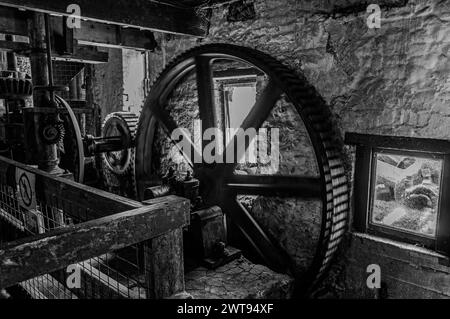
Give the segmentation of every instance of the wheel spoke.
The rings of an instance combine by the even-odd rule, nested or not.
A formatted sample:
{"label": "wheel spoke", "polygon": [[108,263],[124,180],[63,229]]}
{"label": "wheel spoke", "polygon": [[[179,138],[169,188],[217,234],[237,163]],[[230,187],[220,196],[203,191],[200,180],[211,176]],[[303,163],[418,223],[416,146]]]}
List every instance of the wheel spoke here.
{"label": "wheel spoke", "polygon": [[[264,122],[269,116],[272,109],[281,96],[282,92],[273,81],[269,80],[268,84],[263,89],[254,105],[247,116],[242,123],[241,127],[244,131],[250,128],[254,128],[256,132],[260,129]],[[238,154],[235,150],[236,146],[233,138],[228,144],[225,149],[225,154],[233,154],[234,159],[233,164],[236,164],[242,154]],[[246,152],[249,146],[252,141],[250,141],[244,145],[243,151]],[[228,165],[228,172],[232,171],[234,165]]]}
{"label": "wheel spoke", "polygon": [[211,63],[212,61],[210,57],[200,55],[195,58],[196,70],[196,75],[198,96],[199,112],[203,130],[209,128],[216,127],[216,114],[214,104],[214,86],[212,74]]}
{"label": "wheel spoke", "polygon": [[[178,127],[175,121],[168,112],[160,107],[153,107],[153,114],[161,125],[164,131],[167,135],[173,144],[175,144],[191,167],[193,169],[194,158],[199,158],[201,153],[197,148],[193,142],[189,133],[183,134],[181,138],[184,139],[185,144],[187,144],[186,147],[181,147],[180,143],[172,138],[172,134]],[[180,133],[185,133],[185,130],[179,130]]]}
{"label": "wheel spoke", "polygon": [[270,79],[268,83],[259,95],[253,107],[247,116],[244,120],[241,126],[244,130],[251,128],[259,129],[270,114],[271,110],[279,99],[282,93],[281,89],[272,81]]}
{"label": "wheel spoke", "polygon": [[225,182],[226,185],[229,190],[236,194],[259,195],[286,197],[316,198],[320,198],[323,192],[322,185],[320,178],[316,177],[285,176],[279,175],[232,175],[227,178]]}
{"label": "wheel spoke", "polygon": [[248,240],[251,245],[270,268],[281,272],[286,271],[288,263],[288,259],[287,257],[276,244],[274,244],[267,234],[263,230],[242,204],[240,203],[234,198],[224,203],[225,209],[227,214],[233,221],[238,228]]}

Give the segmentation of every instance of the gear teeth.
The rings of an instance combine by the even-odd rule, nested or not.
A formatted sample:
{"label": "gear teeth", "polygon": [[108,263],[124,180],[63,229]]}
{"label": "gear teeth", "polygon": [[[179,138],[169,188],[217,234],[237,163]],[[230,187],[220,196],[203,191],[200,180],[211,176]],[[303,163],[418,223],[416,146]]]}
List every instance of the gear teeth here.
{"label": "gear teeth", "polygon": [[[169,62],[152,83],[152,88],[144,105],[138,124],[144,126],[137,129],[136,144],[136,149],[140,150],[143,143],[150,146],[153,141],[145,140],[144,132],[151,121],[151,117],[148,113],[152,106],[147,103],[153,99],[167,78],[172,79],[175,69],[182,72],[183,65],[191,65],[187,61],[204,54],[219,55],[223,54],[229,57],[248,62],[265,73],[284,91],[290,101],[294,104],[306,127],[313,143],[317,161],[320,166],[323,188],[328,192],[322,198],[323,214],[323,225],[320,238],[308,280],[308,288],[315,286],[327,272],[343,234],[345,226],[342,221],[347,220],[349,213],[349,187],[342,162],[343,152],[343,142],[341,136],[332,119],[332,114],[326,103],[313,86],[309,84],[304,75],[290,69],[276,59],[265,53],[249,48],[223,43],[212,43],[191,48]],[[144,176],[151,168],[150,158],[145,161],[138,161],[140,166],[136,168],[139,176]],[[135,154],[141,159],[141,154]]]}
{"label": "gear teeth", "polygon": [[62,120],[61,126],[63,128],[60,140],[61,140],[62,148],[65,152],[60,157],[60,167],[68,170],[73,173],[76,181],[82,183],[84,175],[84,160],[83,143],[78,123],[68,103],[63,99],[57,95],[55,97],[59,107],[64,108],[68,114],[60,115]]}
{"label": "gear teeth", "polygon": [[10,97],[19,98],[26,98],[32,96],[32,84],[30,79],[10,77],[0,77],[0,99],[5,98],[12,98]]}
{"label": "gear teeth", "polygon": [[60,133],[60,137],[58,143],[59,143],[63,142],[65,135],[65,130],[64,125],[63,123],[59,123],[58,125],[58,129]]}
{"label": "gear teeth", "polygon": [[[137,198],[137,192],[135,170],[135,148],[133,147],[128,149],[125,156],[128,157],[124,166],[119,169],[111,165],[108,161],[105,154],[101,154],[102,160],[102,168],[104,177],[107,185],[113,185],[117,183],[115,182],[118,178],[128,182],[131,189],[127,190],[125,195],[134,199]],[[107,115],[102,124],[102,136],[105,136],[106,132],[105,131],[107,126],[112,121],[117,121],[123,125],[127,132],[128,136],[127,138],[132,142],[134,142],[137,130],[138,116],[133,113],[127,112],[115,112]]]}

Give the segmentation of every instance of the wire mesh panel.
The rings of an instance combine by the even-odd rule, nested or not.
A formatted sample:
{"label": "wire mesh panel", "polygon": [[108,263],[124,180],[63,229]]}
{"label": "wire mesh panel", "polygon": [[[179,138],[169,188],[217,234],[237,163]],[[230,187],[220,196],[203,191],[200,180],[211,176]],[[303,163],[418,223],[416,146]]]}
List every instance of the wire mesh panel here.
{"label": "wire mesh panel", "polygon": [[78,75],[85,65],[83,63],[64,61],[53,61],[54,70],[53,68],[53,74],[55,85],[59,85],[63,86],[68,85],[71,80],[73,80],[76,75]]}
{"label": "wire mesh panel", "polygon": [[[145,267],[143,261],[138,255],[140,254],[138,245],[134,245],[122,250],[89,259],[83,262],[72,265],[67,269],[63,269],[50,274],[46,274],[20,283],[19,285],[34,299],[76,299],[80,298],[93,299],[143,299],[147,298],[147,285],[145,277]],[[78,286],[74,287],[68,283],[70,275],[69,268],[78,271],[80,277]]]}
{"label": "wire mesh panel", "polygon": [[[140,203],[66,180],[50,176],[36,169],[29,168],[23,165],[16,167],[17,163],[0,157],[0,249],[10,242],[18,239],[51,231],[142,206]],[[145,243],[138,243],[127,247],[109,252],[97,257],[88,259],[60,270],[21,282],[19,286],[27,293],[30,298],[43,299],[110,298],[126,298],[139,299],[149,297],[148,266],[145,261],[145,256],[149,255]],[[22,180],[17,178],[18,170],[34,177],[34,187],[27,189],[27,185],[22,185]],[[36,201],[32,208],[27,208],[24,204],[24,197],[28,194],[35,195]],[[74,272],[78,274],[79,278],[72,282]]]}

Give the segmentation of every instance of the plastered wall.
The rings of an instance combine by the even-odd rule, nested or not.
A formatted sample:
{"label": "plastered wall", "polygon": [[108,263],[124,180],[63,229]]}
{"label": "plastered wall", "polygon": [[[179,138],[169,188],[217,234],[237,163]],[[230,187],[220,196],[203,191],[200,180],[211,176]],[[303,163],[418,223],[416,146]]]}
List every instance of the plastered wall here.
{"label": "plastered wall", "polygon": [[[381,29],[369,29],[366,24],[368,2],[348,1],[305,1],[255,0],[253,4],[254,16],[231,16],[228,5],[212,8],[209,35],[203,40],[173,36],[160,38],[161,51],[156,53],[153,60],[152,77],[156,76],[166,62],[179,53],[198,44],[212,42],[226,42],[254,48],[272,55],[297,72],[304,74],[327,102],[342,133],[354,132],[448,139],[450,135],[450,108],[448,104],[450,92],[450,65],[448,56],[450,45],[450,2],[437,0],[377,1],[381,4],[382,16]],[[416,251],[412,247],[399,245],[374,238],[365,238],[349,234],[330,276],[316,292],[317,297],[421,298],[432,297],[450,297],[450,282],[449,269],[443,260],[424,251]],[[375,262],[381,265],[383,290],[369,290],[366,285],[366,266]],[[353,161],[350,149],[347,163],[350,168]],[[303,210],[301,214],[309,214]]]}

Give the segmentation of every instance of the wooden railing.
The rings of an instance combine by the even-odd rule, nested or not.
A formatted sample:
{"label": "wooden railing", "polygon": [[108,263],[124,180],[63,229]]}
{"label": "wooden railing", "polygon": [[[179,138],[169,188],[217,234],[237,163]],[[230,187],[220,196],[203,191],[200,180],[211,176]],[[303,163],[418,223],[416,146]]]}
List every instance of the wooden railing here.
{"label": "wooden railing", "polygon": [[[0,156],[0,184],[13,188],[17,187],[16,182],[16,173],[18,169],[28,172],[35,177],[35,186],[37,201],[48,205],[57,207],[65,210],[65,213],[75,215],[80,214],[81,209],[85,215],[87,219],[93,219],[111,215],[116,213],[143,206],[143,204],[133,200],[78,183],[68,179],[52,175],[40,170],[4,157]],[[87,220],[80,215],[81,220]]]}
{"label": "wooden railing", "polygon": [[[182,230],[189,222],[189,200],[174,196],[169,196],[141,203],[96,189],[62,178],[53,176],[39,170],[0,156],[0,224],[6,225],[21,234],[18,240],[5,242],[2,231],[5,227],[0,227],[0,288],[5,288],[17,284],[27,287],[40,277],[47,283],[55,281],[66,290],[64,269],[71,265],[84,266],[83,279],[84,291],[70,288],[70,293],[78,297],[91,298],[108,296],[138,298],[165,298],[184,290],[184,277],[182,239]],[[19,198],[18,171],[27,173],[32,180],[34,194],[37,205],[27,209]],[[121,281],[109,274],[113,271],[122,272],[118,259],[133,265],[135,273],[131,274],[127,266],[127,271],[120,275],[126,279]],[[25,220],[27,214],[37,216],[42,226],[38,232],[31,232]],[[130,246],[134,249],[139,260],[126,259],[130,253]],[[92,296],[90,290],[95,283],[97,296]],[[44,292],[32,293],[33,297],[46,295]],[[130,287],[138,283],[139,288],[137,292]],[[98,295],[99,287],[105,292]],[[108,267],[108,271],[103,271],[102,267]]]}

